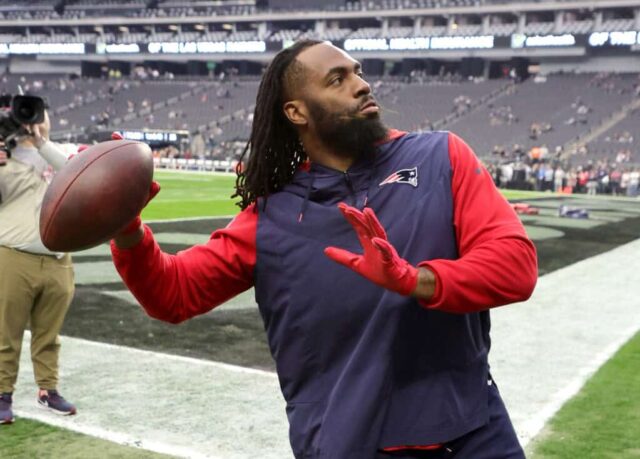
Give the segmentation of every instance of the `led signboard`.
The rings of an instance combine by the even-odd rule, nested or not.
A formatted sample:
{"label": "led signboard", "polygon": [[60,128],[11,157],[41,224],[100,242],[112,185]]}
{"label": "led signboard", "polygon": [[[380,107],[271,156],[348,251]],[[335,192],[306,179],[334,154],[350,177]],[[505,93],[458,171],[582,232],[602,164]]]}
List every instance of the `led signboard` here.
{"label": "led signboard", "polygon": [[114,44],[96,43],[96,54],[135,54],[140,53],[140,46],[137,44]]}
{"label": "led signboard", "polygon": [[239,53],[262,52],[266,52],[266,43],[263,41],[230,41],[226,42],[152,42],[148,44],[148,52],[152,54],[197,54],[220,53]]}
{"label": "led signboard", "polygon": [[482,36],[457,36],[435,37],[431,38],[431,49],[445,50],[466,49],[490,49],[494,47],[494,36],[488,35]]}
{"label": "led signboard", "polygon": [[377,51],[398,50],[402,51],[407,50],[446,50],[469,49],[489,49],[494,47],[494,36],[488,35],[483,36],[457,36],[435,37],[398,38],[390,39],[347,39],[344,43],[344,49],[347,51]]}
{"label": "led signboard", "polygon": [[589,35],[588,42],[591,47],[598,47],[606,45],[615,46],[631,46],[640,43],[640,32],[632,31],[614,31],[610,32],[594,32]]}
{"label": "led signboard", "polygon": [[24,55],[31,54],[46,54],[50,55],[57,54],[85,54],[85,45],[81,43],[13,43],[9,44],[0,44],[0,54],[20,54]]}
{"label": "led signboard", "polygon": [[522,34],[513,34],[511,37],[511,48],[548,47],[560,47],[573,46],[576,44],[576,40],[575,36],[571,34],[555,35],[537,35],[529,36]]}
{"label": "led signboard", "polygon": [[122,131],[121,134],[124,139],[131,140],[146,142],[176,142],[178,139],[178,135],[176,132],[156,131]]}

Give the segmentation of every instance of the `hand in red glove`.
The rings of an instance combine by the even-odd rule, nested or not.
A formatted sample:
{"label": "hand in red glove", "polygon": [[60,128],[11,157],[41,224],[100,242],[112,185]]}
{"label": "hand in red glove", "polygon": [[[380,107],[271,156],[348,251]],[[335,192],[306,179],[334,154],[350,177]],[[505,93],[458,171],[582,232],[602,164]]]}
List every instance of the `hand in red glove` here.
{"label": "hand in red glove", "polygon": [[[70,160],[72,158],[77,154],[78,154],[84,151],[90,147],[92,145],[85,144],[81,144],[77,149],[77,153],[70,155],[68,159]],[[119,132],[115,131],[111,133],[111,139],[114,140],[124,140],[124,138]]]}
{"label": "hand in red glove", "polygon": [[[134,233],[139,229],[142,224],[141,218],[139,214],[127,226],[116,235],[116,237],[121,236],[125,236],[130,235]],[[160,186],[158,182],[152,181],[147,200],[144,205],[143,208],[158,194],[160,190]],[[115,131],[111,135],[111,140],[124,140],[124,138],[119,132]]]}
{"label": "hand in red glove", "polygon": [[[136,232],[141,227],[142,223],[140,215],[137,215],[124,229],[119,232],[116,236],[124,236],[132,234]],[[158,194],[160,190],[160,186],[158,182],[152,180],[151,186],[149,192],[148,198],[143,207],[143,208]]]}
{"label": "hand in red glove", "polygon": [[352,253],[343,249],[332,247],[325,248],[324,253],[331,259],[351,269],[380,286],[403,295],[410,295],[416,290],[418,279],[418,269],[399,257],[394,247],[388,242],[386,232],[371,209],[366,207],[363,212],[353,207],[340,203],[339,208],[347,220],[354,228],[363,248],[363,255]]}

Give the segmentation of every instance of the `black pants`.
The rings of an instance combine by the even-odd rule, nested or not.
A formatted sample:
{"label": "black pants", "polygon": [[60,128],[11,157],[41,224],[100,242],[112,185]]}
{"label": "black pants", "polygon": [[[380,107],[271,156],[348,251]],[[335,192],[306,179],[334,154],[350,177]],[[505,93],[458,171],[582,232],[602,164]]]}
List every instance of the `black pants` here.
{"label": "black pants", "polygon": [[520,445],[507,411],[496,387],[494,382],[489,388],[489,401],[490,419],[487,424],[463,436],[445,444],[441,448],[434,450],[416,450],[410,451],[378,452],[376,459],[519,459],[526,458]]}

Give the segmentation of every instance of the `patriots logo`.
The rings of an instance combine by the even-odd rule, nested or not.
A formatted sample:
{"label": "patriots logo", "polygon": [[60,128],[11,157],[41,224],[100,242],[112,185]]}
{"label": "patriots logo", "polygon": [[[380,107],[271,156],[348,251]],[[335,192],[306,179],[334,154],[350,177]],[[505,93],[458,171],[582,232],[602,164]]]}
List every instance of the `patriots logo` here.
{"label": "patriots logo", "polygon": [[418,183],[418,178],[417,167],[410,169],[403,169],[395,172],[390,175],[379,184],[380,187],[388,184],[395,183],[404,183],[412,185],[413,187],[417,187]]}

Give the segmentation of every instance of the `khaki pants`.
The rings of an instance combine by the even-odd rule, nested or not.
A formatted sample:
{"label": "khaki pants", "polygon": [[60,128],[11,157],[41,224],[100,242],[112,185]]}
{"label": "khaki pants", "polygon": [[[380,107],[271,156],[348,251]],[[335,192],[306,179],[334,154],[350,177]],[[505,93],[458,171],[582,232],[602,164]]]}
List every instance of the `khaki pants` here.
{"label": "khaki pants", "polygon": [[58,382],[58,362],[60,343],[58,335],[61,329],[74,292],[74,276],[71,258],[68,254],[60,259],[54,257],[27,253],[0,246],[0,392],[13,392],[18,373],[23,334],[29,322],[31,323],[31,354],[36,382],[41,389],[56,389]]}

